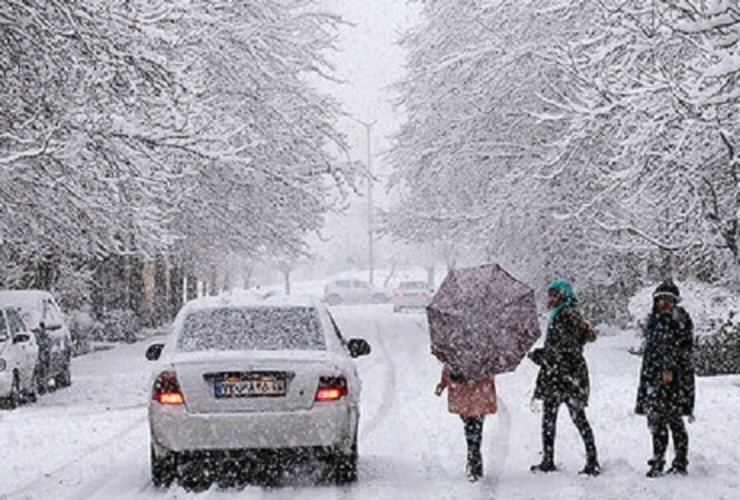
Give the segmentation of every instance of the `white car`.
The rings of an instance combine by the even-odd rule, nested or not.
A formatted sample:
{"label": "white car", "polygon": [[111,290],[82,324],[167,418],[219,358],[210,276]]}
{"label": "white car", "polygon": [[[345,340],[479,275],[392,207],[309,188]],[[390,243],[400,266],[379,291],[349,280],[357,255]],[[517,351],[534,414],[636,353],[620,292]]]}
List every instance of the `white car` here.
{"label": "white car", "polygon": [[398,312],[410,309],[423,310],[431,301],[433,294],[432,288],[424,281],[401,281],[392,295],[391,300],[393,304],[393,308],[394,312]]}
{"label": "white car", "polygon": [[36,365],[38,354],[38,348],[34,336],[27,328],[17,310],[12,307],[0,307],[0,404],[6,408],[15,409],[22,400],[35,401],[37,396],[36,375]]}
{"label": "white car", "polygon": [[361,386],[352,358],[370,353],[370,345],[363,339],[344,339],[323,303],[316,298],[280,297],[201,298],[187,303],[176,317],[166,343],[150,345],[146,358],[159,361],[152,382],[152,391],[148,409],[151,443],[151,474],[154,485],[165,486],[178,478],[186,487],[203,478],[227,484],[242,480],[271,480],[280,476],[280,469],[296,457],[309,456],[321,462],[327,478],[337,483],[356,481],[358,456],[357,441]]}
{"label": "white car", "polygon": [[1,290],[0,295],[0,306],[8,306],[16,308],[20,313],[25,324],[34,335],[39,351],[36,369],[37,389],[41,394],[51,387],[55,389],[70,386],[71,380],[72,338],[61,310],[51,293],[43,290]]}
{"label": "white car", "polygon": [[386,303],[390,300],[386,291],[366,281],[355,279],[341,279],[326,283],[324,291],[324,300],[328,305],[351,304],[355,304]]}

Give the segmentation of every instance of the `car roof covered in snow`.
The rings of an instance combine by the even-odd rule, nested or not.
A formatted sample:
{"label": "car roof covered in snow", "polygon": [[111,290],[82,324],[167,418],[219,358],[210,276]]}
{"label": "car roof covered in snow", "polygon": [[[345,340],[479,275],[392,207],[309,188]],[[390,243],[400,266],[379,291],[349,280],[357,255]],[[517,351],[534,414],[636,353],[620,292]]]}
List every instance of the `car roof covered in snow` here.
{"label": "car roof covered in snow", "polygon": [[265,292],[255,291],[238,291],[214,296],[201,297],[191,300],[184,305],[182,309],[185,312],[200,309],[207,309],[229,307],[316,307],[323,308],[323,303],[316,297],[309,295],[290,295],[282,294],[270,291]]}
{"label": "car roof covered in snow", "polygon": [[36,304],[41,300],[50,296],[49,291],[39,290],[0,290],[0,304],[5,305],[9,305],[15,307],[31,306]]}

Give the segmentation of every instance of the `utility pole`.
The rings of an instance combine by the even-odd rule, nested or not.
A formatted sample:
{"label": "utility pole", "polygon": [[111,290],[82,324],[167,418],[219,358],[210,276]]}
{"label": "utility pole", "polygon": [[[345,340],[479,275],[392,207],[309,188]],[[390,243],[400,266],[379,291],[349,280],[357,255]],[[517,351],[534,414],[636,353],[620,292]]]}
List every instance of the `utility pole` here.
{"label": "utility pole", "polygon": [[367,173],[367,221],[368,243],[368,253],[369,281],[372,285],[374,282],[374,257],[373,218],[373,180],[374,182],[372,163],[372,148],[371,143],[372,127],[377,121],[368,122],[346,115],[352,120],[364,126],[366,130],[366,151]]}

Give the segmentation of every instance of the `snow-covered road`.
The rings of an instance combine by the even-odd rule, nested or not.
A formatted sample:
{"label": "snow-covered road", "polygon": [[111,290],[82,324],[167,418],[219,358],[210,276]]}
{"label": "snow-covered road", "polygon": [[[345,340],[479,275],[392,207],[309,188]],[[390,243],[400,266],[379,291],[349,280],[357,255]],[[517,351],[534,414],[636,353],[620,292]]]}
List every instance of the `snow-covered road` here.
{"label": "snow-covered road", "polygon": [[441,365],[429,354],[426,320],[422,314],[393,314],[390,306],[339,306],[333,311],[346,337],[362,336],[373,344],[373,354],[357,361],[364,385],[360,440],[360,477],[358,483],[344,488],[298,483],[272,489],[251,486],[238,490],[211,489],[197,494],[175,486],[168,490],[155,489],[149,481],[148,434],[146,411],[150,365],[143,356],[148,342],[120,346],[74,359],[73,385],[13,411],[0,411],[0,500],[33,499],[189,498],[280,499],[463,499],[476,498],[521,499],[735,499],[740,486],[740,375],[698,379],[697,422],[688,426],[691,440],[690,476],[649,479],[644,476],[651,443],[644,419],[632,413],[639,359],[626,352],[634,340],[629,333],[601,338],[586,351],[592,374],[592,398],[588,413],[593,425],[604,473],[595,479],[576,474],[583,464],[583,448],[565,410],[560,413],[556,452],[559,471],[549,475],[532,475],[528,467],[539,460],[539,414],[530,405],[536,367],[525,360],[516,372],[497,377],[500,413],[486,420],[484,432],[485,479],[476,484],[467,483],[464,476],[465,447],[460,419],[446,412],[446,399],[433,396]]}

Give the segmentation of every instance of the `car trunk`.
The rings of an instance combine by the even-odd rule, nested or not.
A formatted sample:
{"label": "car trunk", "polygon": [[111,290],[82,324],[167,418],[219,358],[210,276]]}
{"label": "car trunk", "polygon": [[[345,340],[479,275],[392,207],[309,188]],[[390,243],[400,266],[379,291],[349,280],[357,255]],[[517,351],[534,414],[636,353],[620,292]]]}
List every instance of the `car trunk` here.
{"label": "car trunk", "polygon": [[313,404],[320,375],[338,375],[338,369],[328,362],[327,352],[312,352],[283,358],[273,353],[249,353],[240,357],[184,360],[175,362],[173,366],[185,398],[186,406],[189,412],[196,413],[263,412],[285,412],[311,409]]}

